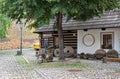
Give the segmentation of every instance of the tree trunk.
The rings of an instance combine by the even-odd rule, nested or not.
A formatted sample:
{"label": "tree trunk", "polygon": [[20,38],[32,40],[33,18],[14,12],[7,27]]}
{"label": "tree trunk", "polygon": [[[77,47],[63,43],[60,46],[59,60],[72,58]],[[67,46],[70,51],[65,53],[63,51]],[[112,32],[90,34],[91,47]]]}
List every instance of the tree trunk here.
{"label": "tree trunk", "polygon": [[60,54],[59,59],[61,60],[65,60],[64,51],[64,46],[63,35],[62,22],[62,14],[59,12],[57,15],[57,28],[58,32],[59,44],[59,50]]}

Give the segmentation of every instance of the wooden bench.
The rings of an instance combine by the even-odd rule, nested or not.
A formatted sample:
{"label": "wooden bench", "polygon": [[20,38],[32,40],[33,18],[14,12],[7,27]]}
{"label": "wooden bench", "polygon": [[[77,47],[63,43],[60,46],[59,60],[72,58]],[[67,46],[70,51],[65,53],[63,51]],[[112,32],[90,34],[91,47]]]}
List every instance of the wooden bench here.
{"label": "wooden bench", "polygon": [[110,58],[104,57],[103,59],[103,63],[108,62],[106,61],[113,62],[120,62],[120,58]]}

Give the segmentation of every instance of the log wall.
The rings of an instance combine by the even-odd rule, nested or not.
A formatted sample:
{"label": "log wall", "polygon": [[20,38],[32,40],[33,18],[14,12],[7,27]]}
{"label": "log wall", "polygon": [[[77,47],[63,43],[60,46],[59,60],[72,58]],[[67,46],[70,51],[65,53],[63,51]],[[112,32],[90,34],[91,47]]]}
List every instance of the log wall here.
{"label": "log wall", "polygon": [[[77,31],[75,30],[71,30],[73,31],[65,31],[63,32],[64,40],[64,46],[71,46],[75,49],[77,49]],[[54,38],[58,37],[57,33],[54,33],[52,38],[51,36],[48,40],[48,45],[51,46],[55,46],[56,43],[56,39]]]}

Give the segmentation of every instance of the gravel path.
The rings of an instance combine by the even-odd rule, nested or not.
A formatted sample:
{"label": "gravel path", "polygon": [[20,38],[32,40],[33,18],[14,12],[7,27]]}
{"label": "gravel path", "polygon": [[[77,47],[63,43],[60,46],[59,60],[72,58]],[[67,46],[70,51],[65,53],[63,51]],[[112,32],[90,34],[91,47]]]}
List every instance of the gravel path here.
{"label": "gravel path", "polygon": [[[76,59],[67,59],[66,63],[72,63],[76,62],[88,64],[89,66],[81,68],[69,67],[42,67],[36,63],[35,51],[32,49],[28,49],[30,50],[26,50],[22,51],[24,52],[23,54],[30,62],[30,64],[26,64],[25,62],[21,61],[22,56],[20,57],[18,57],[20,60],[19,64],[18,61],[15,56],[16,50],[15,50],[11,52],[9,51],[0,51],[0,79],[120,79],[120,63],[116,62],[117,63],[113,62],[102,63],[102,61],[98,60],[83,60],[78,58]],[[57,61],[56,59],[53,61]],[[15,53],[11,53],[13,52],[14,52]]]}

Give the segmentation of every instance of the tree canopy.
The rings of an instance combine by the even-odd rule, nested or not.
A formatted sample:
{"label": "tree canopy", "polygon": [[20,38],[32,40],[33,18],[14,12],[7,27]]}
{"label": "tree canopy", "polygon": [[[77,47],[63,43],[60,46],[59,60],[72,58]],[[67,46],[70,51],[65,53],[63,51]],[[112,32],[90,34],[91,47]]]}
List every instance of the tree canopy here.
{"label": "tree canopy", "polygon": [[33,20],[35,21],[33,26],[36,27],[36,28],[41,26],[47,23],[49,23],[50,19],[55,18],[56,14],[59,12],[60,12],[64,15],[68,17],[68,19],[73,18],[75,18],[77,20],[86,20],[91,18],[95,16],[100,16],[104,11],[113,9],[117,7],[118,7],[118,1],[120,0],[91,0],[93,1],[89,0],[2,0],[2,8],[1,6],[2,12],[3,12],[9,16],[10,18],[20,20],[21,18],[25,18],[27,22],[28,21]]}

